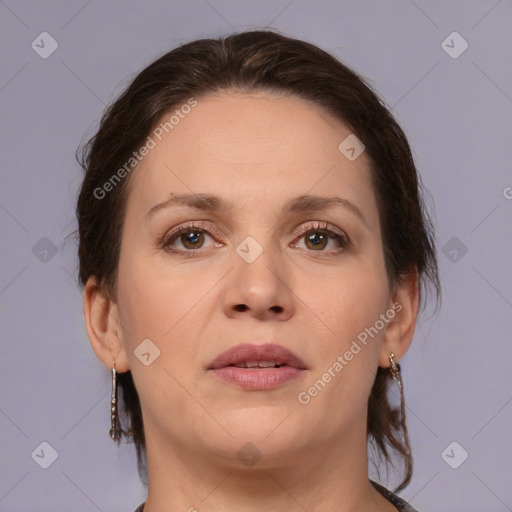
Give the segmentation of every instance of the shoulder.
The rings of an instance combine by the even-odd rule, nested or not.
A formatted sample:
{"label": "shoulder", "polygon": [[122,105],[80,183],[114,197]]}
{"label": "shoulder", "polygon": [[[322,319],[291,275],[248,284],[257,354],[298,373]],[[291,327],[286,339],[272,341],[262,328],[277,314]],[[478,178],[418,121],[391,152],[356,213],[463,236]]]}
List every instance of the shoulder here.
{"label": "shoulder", "polygon": [[391,491],[374,481],[370,480],[371,483],[375,489],[379,492],[398,509],[399,512],[420,512],[414,508],[403,499]]}

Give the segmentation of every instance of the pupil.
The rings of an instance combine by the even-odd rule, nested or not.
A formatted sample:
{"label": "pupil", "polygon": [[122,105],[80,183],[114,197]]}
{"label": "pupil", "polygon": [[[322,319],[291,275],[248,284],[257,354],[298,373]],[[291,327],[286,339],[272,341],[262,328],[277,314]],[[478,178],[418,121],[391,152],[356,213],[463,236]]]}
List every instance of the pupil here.
{"label": "pupil", "polygon": [[320,233],[313,233],[308,236],[308,240],[314,245],[312,246],[318,246],[322,244],[322,242],[325,242],[325,235]]}

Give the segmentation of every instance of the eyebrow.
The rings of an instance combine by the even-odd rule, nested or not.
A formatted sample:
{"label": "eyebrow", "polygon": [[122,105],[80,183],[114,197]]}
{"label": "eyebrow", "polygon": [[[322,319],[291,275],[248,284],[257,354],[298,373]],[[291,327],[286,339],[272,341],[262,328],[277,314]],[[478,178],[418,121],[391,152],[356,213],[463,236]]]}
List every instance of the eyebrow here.
{"label": "eyebrow", "polygon": [[[369,228],[369,225],[361,210],[353,203],[346,199],[335,196],[328,197],[309,195],[303,195],[289,200],[283,205],[280,215],[284,216],[291,213],[312,212],[323,211],[337,207],[345,208],[354,214]],[[197,193],[199,194],[183,194],[173,195],[167,200],[154,206],[147,212],[146,217],[151,217],[160,210],[176,206],[183,206],[204,211],[215,212],[228,212],[236,206],[231,202],[227,202],[214,195]]]}

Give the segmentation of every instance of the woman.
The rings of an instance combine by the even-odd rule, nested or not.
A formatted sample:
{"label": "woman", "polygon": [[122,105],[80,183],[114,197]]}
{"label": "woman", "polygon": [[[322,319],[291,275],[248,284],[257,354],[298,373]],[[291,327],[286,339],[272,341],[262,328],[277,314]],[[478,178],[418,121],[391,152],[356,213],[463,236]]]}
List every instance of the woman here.
{"label": "woman", "polygon": [[[197,40],[171,51],[144,69],[104,114],[99,130],[84,148],[81,161],[85,174],[78,201],[80,283],[84,286],[84,315],[91,346],[100,360],[112,371],[112,438],[118,442],[122,434],[136,444],[140,476],[148,486],[148,498],[135,512],[231,510],[257,511],[415,511],[395,493],[410,483],[412,459],[407,432],[399,362],[412,342],[418,311],[428,284],[440,291],[432,229],[421,195],[421,186],[405,135],[375,93],[358,76],[333,57],[313,45],[269,31],[252,31],[218,39]],[[394,453],[404,460],[404,478],[394,493],[368,478],[368,445],[390,462]],[[392,410],[386,394],[392,383],[402,395],[401,411]],[[122,389],[123,407],[118,409],[117,385]]]}

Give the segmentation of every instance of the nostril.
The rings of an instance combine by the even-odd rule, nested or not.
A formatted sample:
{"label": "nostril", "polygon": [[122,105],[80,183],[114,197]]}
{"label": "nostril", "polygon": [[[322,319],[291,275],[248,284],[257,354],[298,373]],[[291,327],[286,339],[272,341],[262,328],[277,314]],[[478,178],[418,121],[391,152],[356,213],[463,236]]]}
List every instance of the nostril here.
{"label": "nostril", "polygon": [[[235,310],[238,311],[243,312],[241,311],[246,311],[248,308],[249,307],[244,304],[240,304],[235,306]],[[273,306],[269,309],[275,312],[280,313],[283,311],[283,307],[279,306]]]}

